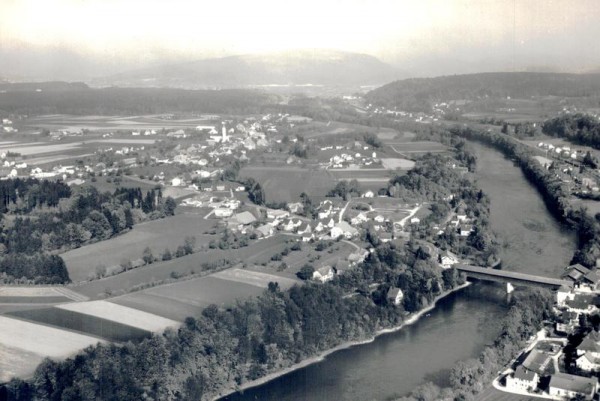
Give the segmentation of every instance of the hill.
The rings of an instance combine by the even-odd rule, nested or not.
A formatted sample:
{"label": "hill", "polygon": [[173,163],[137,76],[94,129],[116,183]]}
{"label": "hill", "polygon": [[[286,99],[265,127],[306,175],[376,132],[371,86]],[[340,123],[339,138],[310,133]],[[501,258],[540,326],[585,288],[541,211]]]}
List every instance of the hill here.
{"label": "hill", "polygon": [[277,103],[279,97],[252,90],[195,90],[144,88],[116,88],[94,89],[78,83],[73,84],[54,82],[52,83],[31,83],[0,85],[0,109],[7,113],[35,115],[40,114],[107,115],[127,115],[150,114],[170,112],[191,112],[235,114],[240,113],[259,113],[265,105]]}
{"label": "hill", "polygon": [[383,86],[367,93],[366,97],[369,102],[390,108],[396,107],[405,110],[422,110],[431,108],[432,104],[454,100],[470,100],[486,98],[529,98],[533,96],[548,96],[581,97],[600,95],[600,74],[575,74],[523,72],[513,73],[486,73],[400,80]]}
{"label": "hill", "polygon": [[300,51],[275,53],[257,55],[242,55],[209,59],[142,69],[119,74],[92,81],[92,84],[101,86],[112,85],[123,87],[165,87],[194,89],[207,88],[238,88],[258,86],[281,85],[365,85],[382,84],[399,77],[398,71],[374,57],[362,54],[319,50],[311,51],[304,50]]}

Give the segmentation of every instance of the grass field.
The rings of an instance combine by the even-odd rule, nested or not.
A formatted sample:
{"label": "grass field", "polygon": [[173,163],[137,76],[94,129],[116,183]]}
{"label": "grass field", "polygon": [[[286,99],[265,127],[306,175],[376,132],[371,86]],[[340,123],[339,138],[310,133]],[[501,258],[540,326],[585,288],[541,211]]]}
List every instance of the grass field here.
{"label": "grass field", "polygon": [[43,116],[36,116],[28,119],[24,124],[31,127],[38,127],[42,126],[51,129],[66,129],[77,130],[82,129],[111,131],[112,130],[134,130],[193,127],[207,124],[212,125],[209,120],[202,118],[196,118],[177,120],[176,119],[168,120],[163,119],[156,115],[123,117],[121,116],[82,116],[60,115],[45,115]]}
{"label": "grass field", "polygon": [[96,301],[72,303],[58,306],[56,308],[74,312],[95,317],[109,321],[151,332],[160,332],[169,327],[174,327],[178,325],[178,322],[124,306],[101,300]]}
{"label": "grass field", "polygon": [[311,196],[323,196],[336,185],[336,180],[332,177],[324,170],[311,170],[299,168],[292,168],[284,166],[277,167],[251,166],[246,166],[240,172],[240,177],[251,177],[258,181],[264,189],[267,201],[285,202],[298,201],[300,193],[305,192]]}
{"label": "grass field", "polygon": [[37,366],[42,362],[45,357],[44,355],[24,350],[19,348],[4,346],[0,341],[0,382],[8,382],[12,377],[26,378],[30,377],[34,372]]}
{"label": "grass field", "polygon": [[90,345],[93,345],[101,341],[97,338],[43,325],[36,324],[5,316],[0,316],[0,344],[8,348],[20,350],[31,353],[57,358],[66,357]]}
{"label": "grass field", "polygon": [[8,315],[28,320],[32,322],[78,332],[116,342],[137,341],[150,336],[150,331],[141,329],[107,319],[58,308],[51,307],[45,308],[13,312]]}
{"label": "grass field", "polygon": [[399,158],[382,158],[381,160],[384,167],[391,170],[402,169],[408,170],[414,168],[415,162],[410,160]]}
{"label": "grass field", "polygon": [[222,306],[232,305],[237,300],[259,295],[267,288],[269,282],[278,282],[281,289],[286,289],[299,282],[298,280],[264,272],[235,268],[231,268],[207,276],[160,286],[114,298],[109,301],[175,320],[182,321],[189,316],[198,316],[203,308],[211,304],[216,304]]}
{"label": "grass field", "polygon": [[178,246],[183,244],[186,236],[196,236],[197,246],[208,242],[213,236],[203,234],[212,229],[216,223],[216,220],[206,220],[198,215],[183,214],[137,225],[130,231],[117,237],[69,251],[61,255],[65,261],[71,280],[75,282],[86,280],[95,275],[97,267],[101,266],[108,267],[119,265],[122,261],[129,261],[141,258],[144,249],[149,246],[155,255],[161,254],[167,247],[173,252]]}
{"label": "grass field", "polygon": [[428,141],[406,142],[394,141],[385,142],[394,149],[397,153],[408,154],[415,153],[438,152],[443,152],[447,151],[447,147],[442,144],[437,142]]}
{"label": "grass field", "polygon": [[89,282],[82,283],[73,287],[74,290],[92,298],[101,298],[108,292],[114,295],[121,294],[140,284],[169,280],[173,274],[182,276],[191,274],[192,272],[199,273],[202,269],[201,264],[221,260],[240,261],[251,263],[260,263],[264,261],[268,261],[273,254],[280,252],[285,248],[289,237],[282,235],[278,235],[253,243],[247,247],[234,250],[210,250],[193,254],[166,262],[155,263],[125,272],[115,276]]}
{"label": "grass field", "polygon": [[395,174],[392,171],[384,169],[363,169],[357,170],[331,169],[330,174],[338,180],[351,180],[355,179],[359,181],[370,181],[387,182]]}

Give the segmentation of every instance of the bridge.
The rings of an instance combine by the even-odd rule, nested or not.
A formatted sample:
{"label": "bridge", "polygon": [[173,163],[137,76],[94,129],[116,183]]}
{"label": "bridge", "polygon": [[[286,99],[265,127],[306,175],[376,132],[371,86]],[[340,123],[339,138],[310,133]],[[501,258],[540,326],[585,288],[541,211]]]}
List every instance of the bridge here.
{"label": "bridge", "polygon": [[553,289],[557,289],[563,286],[572,287],[573,283],[570,281],[559,279],[539,276],[528,274],[508,271],[463,264],[458,264],[454,266],[459,272],[465,273],[467,277],[486,281],[503,282],[507,283],[507,293],[512,292],[514,285],[521,286],[532,286],[543,287]]}

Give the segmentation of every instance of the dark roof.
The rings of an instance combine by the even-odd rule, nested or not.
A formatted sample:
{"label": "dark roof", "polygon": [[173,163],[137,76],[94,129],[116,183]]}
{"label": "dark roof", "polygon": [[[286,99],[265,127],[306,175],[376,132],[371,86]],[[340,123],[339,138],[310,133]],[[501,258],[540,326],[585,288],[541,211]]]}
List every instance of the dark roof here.
{"label": "dark roof", "polygon": [[529,354],[524,361],[522,365],[527,369],[531,371],[535,372],[539,374],[542,374],[549,362],[551,357],[547,354],[534,349]]}
{"label": "dark roof", "polygon": [[598,383],[598,378],[589,378],[562,373],[557,373],[551,376],[549,387],[557,388],[574,392],[583,394],[587,394],[591,395],[594,391]]}
{"label": "dark roof", "polygon": [[514,377],[520,380],[527,381],[534,381],[536,373],[525,368],[521,365],[519,365],[516,369],[514,375]]}
{"label": "dark roof", "polygon": [[387,297],[389,299],[396,299],[399,293],[402,293],[401,289],[392,287],[388,290]]}
{"label": "dark roof", "polygon": [[583,340],[577,348],[577,350],[581,351],[600,352],[600,333],[595,331],[591,331]]}

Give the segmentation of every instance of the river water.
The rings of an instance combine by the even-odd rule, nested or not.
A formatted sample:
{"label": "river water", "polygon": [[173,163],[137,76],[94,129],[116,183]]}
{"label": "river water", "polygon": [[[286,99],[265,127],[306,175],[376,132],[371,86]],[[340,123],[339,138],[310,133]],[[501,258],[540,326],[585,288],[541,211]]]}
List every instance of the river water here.
{"label": "river water", "polygon": [[[500,285],[479,283],[444,298],[432,312],[415,323],[396,332],[377,337],[372,343],[357,346],[331,354],[325,360],[282,376],[267,383],[227,397],[222,400],[233,401],[263,400],[268,401],[373,400],[391,400],[408,393],[417,386],[430,380],[441,386],[447,384],[449,371],[458,361],[477,356],[485,346],[495,338],[498,332],[497,321],[505,310],[506,298]],[[478,158],[477,184],[491,197],[491,225],[503,244],[501,255],[505,269],[558,277],[575,250],[575,236],[555,221],[546,208],[535,189],[528,183],[519,168],[496,151],[478,144],[472,144]]]}

